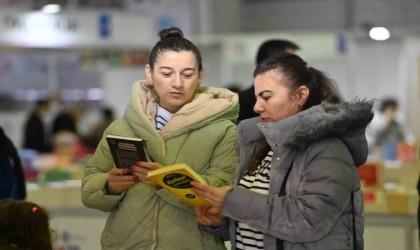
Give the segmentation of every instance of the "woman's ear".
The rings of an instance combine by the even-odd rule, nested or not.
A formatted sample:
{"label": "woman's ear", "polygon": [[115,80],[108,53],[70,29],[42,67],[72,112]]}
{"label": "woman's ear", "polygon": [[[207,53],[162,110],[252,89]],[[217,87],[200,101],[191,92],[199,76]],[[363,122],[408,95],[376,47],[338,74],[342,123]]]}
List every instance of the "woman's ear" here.
{"label": "woman's ear", "polygon": [[302,85],[296,90],[295,94],[297,103],[301,107],[303,107],[307,100],[310,92],[308,88],[306,86]]}
{"label": "woman's ear", "polygon": [[145,70],[146,80],[149,85],[152,85],[153,84],[152,77],[152,69],[148,63],[145,67]]}
{"label": "woman's ear", "polygon": [[198,76],[198,80],[197,87],[198,87],[200,86],[204,75],[205,69],[203,68],[199,71]]}

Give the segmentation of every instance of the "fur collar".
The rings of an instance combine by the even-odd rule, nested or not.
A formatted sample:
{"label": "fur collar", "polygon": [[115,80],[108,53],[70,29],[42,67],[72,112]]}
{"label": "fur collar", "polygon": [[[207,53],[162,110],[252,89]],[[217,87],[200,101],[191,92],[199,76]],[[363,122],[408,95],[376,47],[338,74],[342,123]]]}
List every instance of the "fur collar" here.
{"label": "fur collar", "polygon": [[351,137],[357,134],[365,133],[365,129],[372,119],[373,115],[372,109],[373,105],[373,101],[358,100],[345,103],[337,104],[322,103],[322,104],[302,112],[294,120],[295,124],[289,136],[285,141],[285,145],[292,148],[303,150],[315,142],[324,139],[332,137],[340,137],[342,138]]}

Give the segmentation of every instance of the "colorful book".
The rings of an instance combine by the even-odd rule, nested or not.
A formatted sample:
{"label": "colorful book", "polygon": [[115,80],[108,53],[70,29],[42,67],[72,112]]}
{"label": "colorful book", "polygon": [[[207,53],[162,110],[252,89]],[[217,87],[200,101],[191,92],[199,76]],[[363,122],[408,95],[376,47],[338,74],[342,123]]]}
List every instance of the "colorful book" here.
{"label": "colorful book", "polygon": [[185,164],[181,163],[182,164],[177,164],[163,167],[159,169],[152,171],[148,173],[148,177],[170,192],[178,197],[184,201],[194,206],[200,206],[208,204],[206,201],[198,197],[191,189],[192,185],[190,183],[192,180],[205,184],[207,183],[193,170]]}

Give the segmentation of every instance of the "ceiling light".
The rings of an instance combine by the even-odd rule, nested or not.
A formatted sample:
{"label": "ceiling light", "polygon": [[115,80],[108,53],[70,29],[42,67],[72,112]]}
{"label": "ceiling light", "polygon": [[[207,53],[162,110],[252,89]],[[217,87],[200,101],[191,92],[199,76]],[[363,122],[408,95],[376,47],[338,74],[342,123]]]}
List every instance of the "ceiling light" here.
{"label": "ceiling light", "polygon": [[41,11],[46,14],[55,14],[60,12],[61,8],[62,7],[58,4],[49,4],[44,6],[43,6]]}
{"label": "ceiling light", "polygon": [[382,41],[386,40],[390,38],[390,34],[389,30],[384,27],[374,27],[370,29],[369,34],[370,38],[374,40]]}

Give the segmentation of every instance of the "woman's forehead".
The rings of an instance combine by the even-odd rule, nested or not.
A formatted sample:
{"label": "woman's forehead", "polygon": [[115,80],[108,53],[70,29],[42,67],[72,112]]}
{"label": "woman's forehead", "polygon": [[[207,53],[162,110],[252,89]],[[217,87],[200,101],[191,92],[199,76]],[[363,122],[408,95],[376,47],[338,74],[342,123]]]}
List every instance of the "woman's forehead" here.
{"label": "woman's forehead", "polygon": [[174,51],[166,51],[162,53],[156,58],[156,64],[161,66],[169,64],[170,65],[182,65],[190,67],[196,67],[197,63],[194,54],[190,51],[182,51],[178,52]]}

